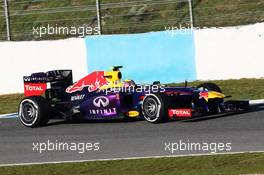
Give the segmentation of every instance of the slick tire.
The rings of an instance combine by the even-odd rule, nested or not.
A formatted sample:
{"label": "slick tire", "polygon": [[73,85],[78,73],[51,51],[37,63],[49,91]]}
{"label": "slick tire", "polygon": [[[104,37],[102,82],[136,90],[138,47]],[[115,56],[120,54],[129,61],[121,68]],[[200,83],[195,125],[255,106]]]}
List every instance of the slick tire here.
{"label": "slick tire", "polygon": [[160,123],[164,122],[168,120],[167,107],[167,106],[164,94],[154,93],[156,94],[150,94],[144,97],[142,107],[142,112],[145,120],[151,123]]}
{"label": "slick tire", "polygon": [[51,113],[51,109],[49,104],[47,100],[44,97],[40,96],[30,96],[32,97],[27,97],[23,99],[20,103],[18,111],[18,115],[21,122],[25,126],[33,128],[34,127],[38,127],[46,125],[49,120],[49,117]]}

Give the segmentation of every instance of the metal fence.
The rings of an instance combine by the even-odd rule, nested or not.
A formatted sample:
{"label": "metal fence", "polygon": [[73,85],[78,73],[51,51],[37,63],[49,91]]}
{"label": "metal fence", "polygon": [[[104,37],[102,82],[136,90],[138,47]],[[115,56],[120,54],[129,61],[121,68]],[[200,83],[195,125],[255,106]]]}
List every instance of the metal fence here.
{"label": "metal fence", "polygon": [[71,37],[80,35],[76,33],[65,33],[57,35],[45,35],[41,36],[34,33],[34,29],[47,26],[60,27],[84,27],[99,28],[98,34],[112,34],[135,33],[164,30],[173,27],[183,27],[187,28],[198,27],[212,27],[241,25],[264,21],[264,0],[197,0],[0,0],[0,40],[36,40],[57,39]]}

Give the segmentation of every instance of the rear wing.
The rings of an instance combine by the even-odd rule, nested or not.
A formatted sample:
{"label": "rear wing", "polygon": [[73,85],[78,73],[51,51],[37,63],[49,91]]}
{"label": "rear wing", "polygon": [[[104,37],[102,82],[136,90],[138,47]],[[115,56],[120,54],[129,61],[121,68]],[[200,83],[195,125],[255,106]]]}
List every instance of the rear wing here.
{"label": "rear wing", "polygon": [[25,76],[23,77],[24,85],[24,95],[27,96],[39,96],[43,94],[47,90],[48,86],[48,84],[51,89],[53,85],[53,84],[57,82],[64,82],[68,84],[72,84],[72,71],[70,70],[53,70],[55,71],[42,72],[34,73],[29,76]]}

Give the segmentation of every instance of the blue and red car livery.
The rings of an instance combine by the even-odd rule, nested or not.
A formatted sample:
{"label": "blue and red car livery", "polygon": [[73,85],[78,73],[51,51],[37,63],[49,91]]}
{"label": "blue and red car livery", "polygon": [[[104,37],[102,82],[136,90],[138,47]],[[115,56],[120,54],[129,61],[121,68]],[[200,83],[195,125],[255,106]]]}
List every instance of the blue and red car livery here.
{"label": "blue and red car livery", "polygon": [[70,119],[74,118],[95,119],[110,119],[141,118],[146,120],[151,123],[158,123],[173,119],[189,119],[195,117],[200,117],[213,114],[229,112],[235,112],[249,109],[249,101],[225,101],[226,97],[218,86],[212,83],[204,83],[196,87],[188,87],[187,84],[183,87],[169,86],[160,84],[158,81],[150,85],[143,85],[137,84],[132,80],[128,80],[122,81],[122,74],[120,70],[121,66],[116,66],[110,71],[96,71],[88,75],[73,84],[72,79],[72,70],[58,70],[38,73],[34,73],[29,76],[24,76],[24,92],[26,97],[20,102],[19,109],[19,118],[23,125],[30,127],[36,127],[44,125],[51,119],[55,118]]}

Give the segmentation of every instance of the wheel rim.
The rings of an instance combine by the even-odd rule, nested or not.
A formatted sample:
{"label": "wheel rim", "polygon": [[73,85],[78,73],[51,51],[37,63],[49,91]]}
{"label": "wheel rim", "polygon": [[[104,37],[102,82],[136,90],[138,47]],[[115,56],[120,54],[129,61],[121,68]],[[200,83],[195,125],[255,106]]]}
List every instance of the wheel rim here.
{"label": "wheel rim", "polygon": [[147,99],[145,99],[143,107],[144,109],[144,115],[145,119],[151,122],[153,122],[157,120],[158,119],[159,105],[157,101],[152,97],[147,97]]}
{"label": "wheel rim", "polygon": [[33,101],[28,99],[26,99],[22,101],[20,105],[19,112],[19,116],[22,123],[27,126],[31,126],[36,122],[38,115],[38,109],[37,107]]}
{"label": "wheel rim", "polygon": [[22,108],[23,112],[23,115],[22,115],[26,121],[30,121],[35,118],[36,114],[36,110],[34,106],[30,103],[27,103],[23,105],[23,110]]}

